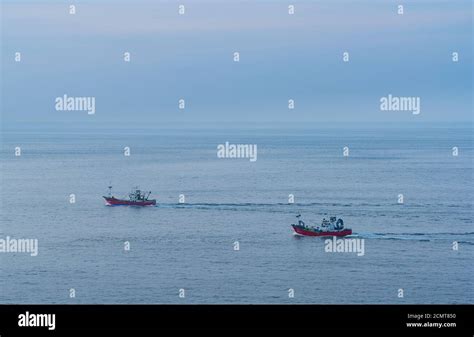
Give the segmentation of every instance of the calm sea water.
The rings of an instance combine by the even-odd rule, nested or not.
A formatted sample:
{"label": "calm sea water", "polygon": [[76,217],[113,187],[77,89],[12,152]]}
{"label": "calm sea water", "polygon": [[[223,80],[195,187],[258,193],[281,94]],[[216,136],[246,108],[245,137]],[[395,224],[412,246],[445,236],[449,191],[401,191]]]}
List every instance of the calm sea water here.
{"label": "calm sea water", "polygon": [[[421,128],[331,127],[308,129],[284,129],[126,130],[10,130],[3,133],[1,159],[1,237],[39,239],[39,255],[0,253],[0,302],[5,303],[474,303],[473,158],[472,128],[435,125]],[[329,215],[341,216],[357,237],[365,239],[365,255],[324,252],[324,239],[293,236],[290,226],[299,212],[307,223],[319,222]],[[152,191],[159,204],[155,207],[106,207],[102,199],[111,181],[117,196],[125,196],[134,185]],[[247,159],[217,159],[216,146],[226,142],[258,145],[258,160],[252,163]],[[22,157],[14,157],[14,146],[21,146]],[[125,145],[131,148],[131,157],[122,155]],[[349,157],[342,157],[343,146],[349,146]],[[186,204],[178,204],[179,194],[185,194]],[[295,194],[295,204],[288,204],[288,194]],[[76,194],[76,204],[69,204],[70,193]],[[398,194],[404,194],[404,205],[397,204]],[[288,288],[295,289],[295,298],[288,298]],[[452,156],[453,146],[459,147],[459,157]],[[124,251],[124,241],[130,241],[130,251]],[[69,298],[70,288],[75,288],[76,298]],[[185,299],[178,296],[180,287],[185,289]],[[240,251],[234,251],[234,241],[239,241]],[[459,241],[459,250],[453,250],[453,241]],[[404,298],[397,297],[400,287],[404,292]]]}

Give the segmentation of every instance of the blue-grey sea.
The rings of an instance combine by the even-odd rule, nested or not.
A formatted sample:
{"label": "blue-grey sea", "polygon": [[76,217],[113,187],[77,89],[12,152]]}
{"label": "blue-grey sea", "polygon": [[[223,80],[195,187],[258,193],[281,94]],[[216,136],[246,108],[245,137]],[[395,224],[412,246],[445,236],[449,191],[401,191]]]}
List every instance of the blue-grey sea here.
{"label": "blue-grey sea", "polygon": [[[24,253],[0,253],[0,303],[474,303],[473,136],[471,125],[336,125],[294,127],[290,126],[209,128],[140,128],[20,127],[2,131],[1,171],[0,238],[38,238],[39,254],[34,257]],[[343,218],[346,226],[353,228],[353,237],[365,239],[365,254],[324,252],[325,239],[293,236],[290,225],[300,213],[306,223],[316,223],[331,215]],[[124,196],[135,186],[151,191],[158,203],[156,207],[106,207],[102,198],[110,182],[115,196]],[[217,146],[226,142],[237,144],[257,144],[258,160],[217,158]],[[185,204],[178,204],[179,194],[185,195]],[[294,195],[294,204],[288,204],[289,193]],[[21,156],[15,156],[15,147],[21,147]],[[130,156],[124,156],[124,147],[130,147]],[[130,242],[130,251],[123,249],[126,241]],[[343,156],[343,149],[348,146],[349,156]],[[453,157],[453,146],[458,148],[458,155]],[[70,194],[75,194],[75,203],[70,203]],[[403,204],[398,203],[399,194],[403,194]],[[75,289],[75,297],[70,297],[70,289]],[[289,297],[289,289],[294,289],[294,297]],[[234,250],[236,240],[240,249]],[[178,295],[184,289],[184,298]]]}

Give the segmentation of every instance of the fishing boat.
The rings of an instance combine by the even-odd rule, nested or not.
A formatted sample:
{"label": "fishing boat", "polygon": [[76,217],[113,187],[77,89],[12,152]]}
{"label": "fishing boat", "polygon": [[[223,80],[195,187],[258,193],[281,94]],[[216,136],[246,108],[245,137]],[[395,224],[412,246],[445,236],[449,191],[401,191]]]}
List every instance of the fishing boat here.
{"label": "fishing boat", "polygon": [[111,206],[127,205],[132,206],[151,206],[156,205],[156,199],[150,199],[151,191],[147,192],[143,192],[137,187],[132,190],[129,194],[127,199],[121,199],[117,198],[112,195],[112,186],[108,186],[109,190],[108,196],[103,196],[104,200],[105,198],[106,205]]}
{"label": "fishing boat", "polygon": [[305,236],[335,236],[340,237],[350,235],[352,234],[352,229],[348,228],[344,228],[344,223],[342,219],[338,219],[335,217],[330,217],[330,220],[324,219],[322,221],[321,226],[309,226],[304,223],[301,219],[301,215],[297,215],[298,223],[291,225],[295,233],[295,234]]}

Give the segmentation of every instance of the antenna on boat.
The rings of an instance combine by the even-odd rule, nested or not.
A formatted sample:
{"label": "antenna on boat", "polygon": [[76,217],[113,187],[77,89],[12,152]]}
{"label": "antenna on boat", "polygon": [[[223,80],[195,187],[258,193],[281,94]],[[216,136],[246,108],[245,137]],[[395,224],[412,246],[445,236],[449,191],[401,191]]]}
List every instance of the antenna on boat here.
{"label": "antenna on boat", "polygon": [[112,185],[110,181],[109,183],[109,187],[108,185],[109,193],[109,197],[113,196],[112,195]]}

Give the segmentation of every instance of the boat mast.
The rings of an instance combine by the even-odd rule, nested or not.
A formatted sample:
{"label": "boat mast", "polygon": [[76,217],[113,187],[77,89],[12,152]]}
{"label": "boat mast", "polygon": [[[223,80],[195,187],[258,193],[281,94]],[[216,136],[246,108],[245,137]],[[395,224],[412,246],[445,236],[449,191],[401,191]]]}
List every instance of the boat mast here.
{"label": "boat mast", "polygon": [[111,197],[112,197],[112,186],[110,182],[108,188],[109,189],[108,196]]}

